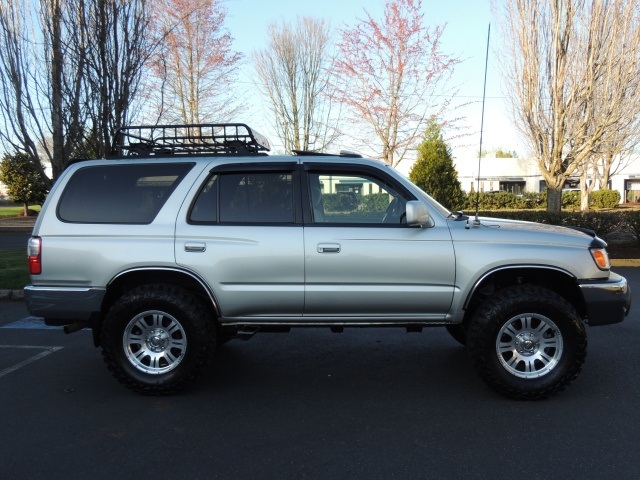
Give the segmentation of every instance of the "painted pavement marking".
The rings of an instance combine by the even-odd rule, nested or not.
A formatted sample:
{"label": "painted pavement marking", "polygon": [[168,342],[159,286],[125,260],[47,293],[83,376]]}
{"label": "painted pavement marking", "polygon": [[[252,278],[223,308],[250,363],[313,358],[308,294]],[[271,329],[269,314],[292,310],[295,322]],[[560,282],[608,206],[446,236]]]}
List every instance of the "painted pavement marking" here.
{"label": "painted pavement marking", "polygon": [[49,326],[44,324],[44,319],[40,317],[29,316],[24,318],[8,324],[1,327],[0,328],[11,329],[59,329],[63,327]]}
{"label": "painted pavement marking", "polygon": [[65,347],[59,346],[42,346],[20,345],[0,345],[0,349],[6,349],[10,348],[19,349],[30,349],[45,350],[17,364],[0,371],[0,378],[21,368],[60,350]]}

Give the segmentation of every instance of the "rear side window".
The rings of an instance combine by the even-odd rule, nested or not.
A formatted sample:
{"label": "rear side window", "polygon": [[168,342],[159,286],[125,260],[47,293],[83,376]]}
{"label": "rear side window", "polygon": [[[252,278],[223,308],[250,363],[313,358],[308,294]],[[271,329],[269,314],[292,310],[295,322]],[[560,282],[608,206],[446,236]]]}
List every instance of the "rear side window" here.
{"label": "rear side window", "polygon": [[87,167],[78,170],[69,181],[60,200],[57,213],[61,221],[73,223],[123,224],[147,224],[151,223],[176,187],[194,165],[181,163],[179,164],[151,164],[125,165],[119,164]]}
{"label": "rear side window", "polygon": [[289,172],[244,172],[240,173],[224,173],[213,175],[205,184],[191,210],[189,222],[195,224],[231,223],[264,224],[271,224],[294,223],[294,215],[293,174]]}

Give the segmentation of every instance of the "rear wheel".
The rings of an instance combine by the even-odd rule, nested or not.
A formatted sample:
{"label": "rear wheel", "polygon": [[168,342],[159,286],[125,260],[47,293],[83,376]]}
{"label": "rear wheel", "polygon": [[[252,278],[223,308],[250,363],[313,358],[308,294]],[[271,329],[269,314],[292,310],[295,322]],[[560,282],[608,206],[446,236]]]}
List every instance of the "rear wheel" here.
{"label": "rear wheel", "polygon": [[467,347],[470,358],[484,381],[498,392],[510,397],[520,399],[535,399],[548,397],[562,390],[576,378],[586,357],[587,340],[584,326],[574,307],[557,294],[545,288],[531,285],[520,285],[501,290],[477,310],[470,323],[467,338]]}
{"label": "rear wheel", "polygon": [[189,381],[195,378],[208,362],[216,345],[214,320],[202,302],[192,293],[175,286],[157,284],[138,287],[117,300],[108,312],[103,325],[101,336],[104,360],[115,377],[126,386],[138,392],[157,395],[173,393],[179,390]]}

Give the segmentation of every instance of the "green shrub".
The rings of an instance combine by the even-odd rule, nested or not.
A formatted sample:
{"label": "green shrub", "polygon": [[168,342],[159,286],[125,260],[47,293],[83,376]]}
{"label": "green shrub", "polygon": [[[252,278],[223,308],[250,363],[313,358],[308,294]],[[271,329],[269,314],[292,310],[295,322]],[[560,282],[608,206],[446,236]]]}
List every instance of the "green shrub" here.
{"label": "green shrub", "polygon": [[[547,201],[546,191],[538,193],[525,193],[521,195],[516,195],[509,192],[499,191],[501,192],[483,193],[470,193],[466,195],[465,209],[468,211],[475,211],[476,201],[479,201],[479,209],[484,210],[519,209],[517,210],[540,209],[545,209]],[[614,208],[619,204],[620,198],[619,192],[615,190],[598,190],[591,193],[590,198],[590,206],[599,209],[609,209]],[[563,191],[562,198],[562,206],[564,210],[576,211],[580,209],[580,202],[581,194],[579,190]]]}
{"label": "green shrub", "polygon": [[620,193],[616,190],[612,190],[603,189],[594,191],[590,195],[590,206],[596,208],[604,209],[608,209],[615,208],[619,203],[621,198]]}
{"label": "green shrub", "polygon": [[358,198],[355,193],[352,193],[344,193],[322,194],[322,199],[325,212],[347,212],[356,209],[358,204]]}
{"label": "green shrub", "polygon": [[562,209],[580,209],[581,192],[578,190],[573,190],[569,191],[564,191],[562,194]]}
{"label": "green shrub", "polygon": [[390,203],[389,194],[387,193],[378,193],[374,194],[365,195],[360,197],[360,209],[365,212],[385,212]]}
{"label": "green shrub", "polygon": [[450,147],[444,141],[440,127],[435,120],[431,119],[428,123],[422,142],[418,148],[417,158],[409,174],[410,180],[447,208],[454,210],[464,208],[465,198],[454,165]]}
{"label": "green shrub", "polygon": [[500,191],[501,192],[483,193],[470,193],[466,195],[465,209],[471,211],[475,210],[476,206],[476,201],[479,201],[479,209],[484,210],[511,209],[529,209],[544,208],[546,205],[546,193],[526,193],[519,196],[510,192]]}
{"label": "green shrub", "polygon": [[523,206],[518,208],[527,209],[531,209],[546,208],[547,197],[546,192],[532,193],[524,193],[520,199],[519,197],[519,204]]}

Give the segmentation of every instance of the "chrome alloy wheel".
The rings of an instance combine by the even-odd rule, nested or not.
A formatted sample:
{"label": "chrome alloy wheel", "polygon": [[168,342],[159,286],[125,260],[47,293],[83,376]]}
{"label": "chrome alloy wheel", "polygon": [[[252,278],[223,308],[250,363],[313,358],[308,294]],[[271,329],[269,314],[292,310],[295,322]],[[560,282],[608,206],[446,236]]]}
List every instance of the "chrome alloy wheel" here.
{"label": "chrome alloy wheel", "polygon": [[553,321],[541,314],[525,313],[512,318],[503,325],[496,338],[496,352],[503,367],[511,374],[518,377],[527,379],[538,378],[548,374],[558,364],[563,352],[563,341],[561,332]]}
{"label": "chrome alloy wheel", "polygon": [[172,316],[165,312],[154,310],[141,312],[129,322],[124,331],[123,340],[123,348],[127,359],[135,368],[143,372],[156,375],[168,372],[177,367],[183,359],[186,352],[187,344],[186,334],[181,324]]}

